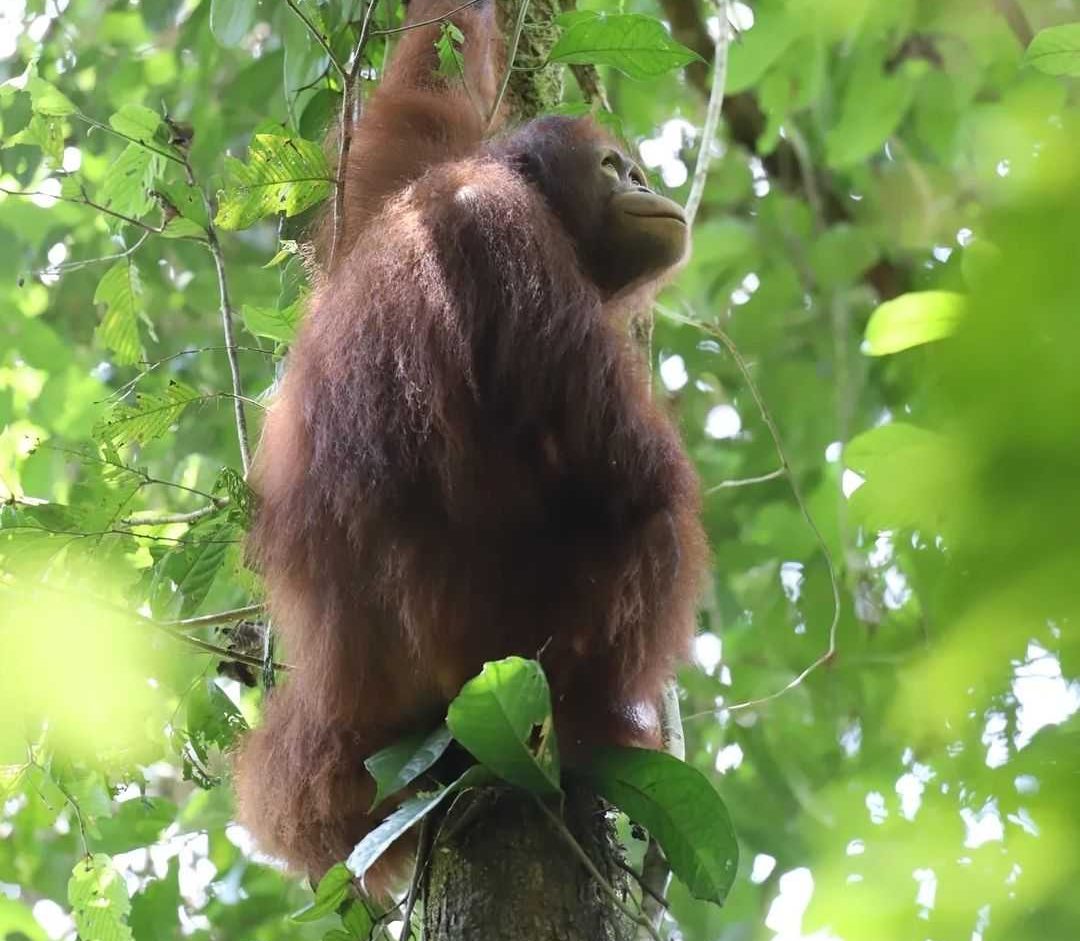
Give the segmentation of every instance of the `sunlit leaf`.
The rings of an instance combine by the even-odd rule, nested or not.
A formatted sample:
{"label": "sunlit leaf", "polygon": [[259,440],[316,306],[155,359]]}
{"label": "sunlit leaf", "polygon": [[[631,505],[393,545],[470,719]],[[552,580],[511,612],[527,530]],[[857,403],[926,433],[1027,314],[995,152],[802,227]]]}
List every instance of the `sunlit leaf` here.
{"label": "sunlit leaf", "polygon": [[247,164],[232,157],[226,158],[227,186],[219,195],[219,207],[215,222],[225,229],[245,228],[264,216],[280,212],[291,217],[329,196],[332,188],[330,173],[325,155],[319,145],[301,138],[256,133],[249,150]]}
{"label": "sunlit leaf", "polygon": [[965,295],[944,291],[924,291],[902,295],[881,305],[875,310],[866,327],[864,350],[870,355],[879,356],[898,352],[909,348],[949,337],[958,329],[968,311]]}
{"label": "sunlit leaf", "polygon": [[143,290],[138,269],[129,258],[116,263],[107,271],[98,284],[93,297],[94,303],[105,304],[105,314],[95,332],[96,339],[114,353],[118,363],[129,364],[139,361],[144,355],[139,335],[138,324],[142,308]]}
{"label": "sunlit leaf", "polygon": [[97,853],[76,863],[68,884],[68,900],[76,928],[82,941],[132,941],[133,936],[127,921],[131,906],[125,882],[108,855]]}
{"label": "sunlit leaf", "polygon": [[542,669],[536,661],[511,656],[503,660],[486,663],[480,675],[467,682],[448,709],[447,723],[455,739],[485,766],[510,783],[537,793],[559,793],[559,757],[551,724],[550,691]]}
{"label": "sunlit leaf", "polygon": [[737,838],[726,808],[718,793],[700,771],[666,753],[642,749],[606,748],[595,752],[582,773],[595,790],[648,830],[660,845],[675,875],[685,883],[695,897],[723,905],[735,879],[739,854]]}
{"label": "sunlit leaf", "polygon": [[164,435],[192,402],[203,400],[204,396],[185,384],[172,380],[163,393],[141,393],[137,395],[135,406],[119,405],[113,407],[103,420],[96,425],[93,432],[95,437],[115,448],[131,443],[144,443]]}
{"label": "sunlit leaf", "polygon": [[587,64],[608,65],[637,80],[651,79],[701,58],[696,53],[674,40],[658,19],[640,14],[599,14],[594,16],[578,16],[573,18],[550,52],[549,61],[570,64]]}
{"label": "sunlit leaf", "polygon": [[243,306],[242,313],[245,326],[254,336],[261,336],[287,343],[295,339],[297,327],[301,317],[301,303],[297,302],[283,308]]}
{"label": "sunlit leaf", "polygon": [[1051,75],[1080,76],[1080,23],[1069,23],[1042,29],[1036,35],[1026,50],[1025,62],[1041,72]]}

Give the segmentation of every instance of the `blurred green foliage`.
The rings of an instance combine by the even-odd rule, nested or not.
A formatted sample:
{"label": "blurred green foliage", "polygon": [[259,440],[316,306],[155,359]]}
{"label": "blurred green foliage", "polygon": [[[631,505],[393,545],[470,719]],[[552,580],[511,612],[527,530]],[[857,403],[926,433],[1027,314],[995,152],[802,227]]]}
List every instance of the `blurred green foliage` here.
{"label": "blurred green foliage", "polygon": [[[1068,888],[1080,875],[1080,645],[1076,633],[1080,555],[1080,109],[1080,5],[1074,0],[758,0],[725,5],[731,28],[723,124],[695,229],[694,258],[660,302],[650,349],[658,392],[676,413],[701,474],[715,566],[693,664],[681,674],[689,761],[714,777],[740,837],[742,869],[722,911],[673,884],[667,935],[691,940],[1071,939],[1080,934],[1080,903]],[[320,139],[339,111],[341,81],[326,51],[347,62],[364,4],[357,0],[296,0],[322,40],[285,4],[267,0],[15,1],[0,4],[0,739],[0,937],[292,939],[351,936],[338,918],[288,920],[312,894],[256,855],[232,824],[225,752],[258,712],[258,694],[235,681],[260,679],[262,647],[241,614],[214,624],[176,622],[239,608],[259,597],[239,553],[249,508],[233,412],[239,400],[255,432],[307,290],[301,243],[331,183]],[[698,156],[719,10],[696,0],[588,0],[584,11],[663,19],[698,62],[663,38],[605,57],[593,52],[618,122],[657,182],[685,200]],[[240,395],[223,348],[217,245],[236,316]],[[583,35],[604,19],[583,14],[563,34],[567,61],[591,58]],[[388,43],[377,35],[367,44],[363,87],[376,80]],[[642,82],[630,79],[666,56],[669,70]],[[376,26],[394,25],[393,2],[375,10]],[[224,668],[213,647],[240,651]]]}

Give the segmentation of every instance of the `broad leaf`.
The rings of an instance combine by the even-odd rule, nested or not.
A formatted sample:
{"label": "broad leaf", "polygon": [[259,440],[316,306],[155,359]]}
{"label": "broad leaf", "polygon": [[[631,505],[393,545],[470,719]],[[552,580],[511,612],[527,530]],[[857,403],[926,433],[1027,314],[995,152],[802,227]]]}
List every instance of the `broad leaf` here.
{"label": "broad leaf", "polygon": [[[98,193],[96,201],[114,211],[130,218],[139,218],[153,208],[153,199],[151,193],[156,177],[160,175],[163,159],[139,144],[132,143],[127,145],[118,158],[112,163]],[[120,220],[106,220],[118,223]]]}
{"label": "broad leaf", "polygon": [[902,295],[879,306],[873,313],[866,327],[864,349],[869,355],[880,356],[898,352],[916,346],[949,337],[957,330],[966,313],[967,303],[965,295],[944,291],[925,291]]}
{"label": "broad leaf", "polygon": [[35,71],[31,71],[26,84],[26,90],[30,93],[34,114],[50,117],[60,117],[70,115],[77,111],[75,105],[61,92],[52,84],[38,76]]}
{"label": "broad leaf", "polygon": [[159,149],[167,145],[154,140],[162,124],[162,119],[157,113],[146,107],[134,104],[126,104],[109,118],[109,125],[119,133],[133,140],[145,143],[152,143]]}
{"label": "broad leaf", "polygon": [[319,202],[331,193],[332,182],[326,157],[319,144],[297,137],[257,133],[249,149],[247,163],[231,157],[226,157],[227,186],[219,195],[219,208],[215,222],[224,229],[243,229],[267,215],[280,212],[293,216]]}
{"label": "broad leaf", "polygon": [[284,308],[260,307],[245,304],[241,311],[245,326],[253,335],[265,337],[289,344],[295,338],[297,327],[301,317],[300,303],[296,302]]}
{"label": "broad leaf", "polygon": [[550,52],[549,61],[570,64],[594,64],[611,66],[633,79],[645,80],[657,77],[701,58],[697,53],[675,41],[658,19],[640,14],[600,14],[593,16],[578,15],[563,21],[569,24]]}
{"label": "broad leaf", "polygon": [[434,809],[448,796],[459,791],[489,783],[491,779],[490,771],[475,765],[450,785],[433,792],[422,793],[404,802],[389,816],[358,843],[345,863],[354,876],[362,879],[367,871],[392,844]]}
{"label": "broad leaf", "polygon": [[661,846],[674,874],[683,881],[695,897],[722,905],[732,885],[738,868],[738,841],[726,807],[709,780],[695,768],[666,753],[635,748],[605,748],[597,752],[582,773],[593,788],[636,822],[644,826]]}
{"label": "broad leaf", "polygon": [[549,688],[542,669],[536,661],[511,656],[503,660],[486,663],[480,675],[467,682],[448,709],[447,723],[455,739],[485,766],[506,781],[533,792],[543,794],[559,793],[559,765],[554,733],[551,728],[551,705]]}
{"label": "broad leaf", "polygon": [[212,0],[210,7],[210,30],[221,45],[228,47],[239,46],[254,27],[258,14],[259,0]]}
{"label": "broad leaf", "polygon": [[1025,62],[1039,71],[1049,75],[1080,76],[1080,23],[1069,23],[1044,29],[1038,32],[1026,50]]}
{"label": "broad leaf", "polygon": [[231,522],[209,518],[192,527],[185,533],[184,542],[169,547],[155,564],[150,587],[150,604],[155,617],[189,617],[195,613],[207,595],[224,563],[227,550],[240,539],[240,532]]}
{"label": "broad leaf", "polygon": [[143,290],[138,267],[129,259],[122,259],[109,269],[98,284],[93,297],[94,304],[105,304],[105,314],[95,332],[96,339],[115,354],[116,361],[121,364],[137,363],[144,355],[139,335],[138,322],[142,307]]}
{"label": "broad leaf", "polygon": [[72,916],[81,941],[131,941],[133,935],[126,921],[131,907],[125,882],[108,855],[97,853],[76,863],[68,884],[68,901],[72,911]]}
{"label": "broad leaf", "polygon": [[292,921],[300,923],[316,921],[335,912],[348,896],[354,876],[343,863],[338,863],[329,869],[316,886],[314,901],[291,915]]}
{"label": "broad leaf", "polygon": [[112,855],[155,844],[162,831],[174,822],[177,812],[177,806],[170,801],[156,797],[125,800],[111,817],[97,820],[100,837],[95,842],[95,848]]}
{"label": "broad leaf", "polygon": [[213,679],[205,678],[192,689],[188,696],[186,705],[187,731],[191,741],[204,760],[211,745],[227,750],[239,735],[248,730],[248,725],[234,703],[218,686]]}
{"label": "broad leaf", "polygon": [[163,393],[145,393],[137,395],[135,406],[121,405],[114,406],[104,419],[95,425],[93,433],[95,438],[115,449],[130,443],[144,443],[164,435],[179,418],[187,406],[193,402],[202,400],[204,396],[187,385],[173,380]]}
{"label": "broad leaf", "polygon": [[389,747],[381,750],[364,761],[365,766],[376,782],[377,789],[372,808],[376,806],[389,795],[398,791],[429,769],[445,751],[451,739],[450,731],[444,724],[432,731],[416,733]]}

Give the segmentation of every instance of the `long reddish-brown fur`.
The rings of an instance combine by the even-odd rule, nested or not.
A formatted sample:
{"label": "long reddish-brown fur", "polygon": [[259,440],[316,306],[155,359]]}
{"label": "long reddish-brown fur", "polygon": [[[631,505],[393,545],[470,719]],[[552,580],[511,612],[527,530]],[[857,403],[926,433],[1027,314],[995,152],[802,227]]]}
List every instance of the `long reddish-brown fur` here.
{"label": "long reddish-brown fur", "polygon": [[[511,165],[507,141],[573,150],[603,136],[587,121],[528,126],[491,147],[483,142],[485,119],[474,104],[494,99],[497,36],[489,9],[469,8],[453,16],[464,34],[471,92],[432,76],[436,26],[405,32],[393,64],[356,128],[345,179],[345,226],[334,267],[323,278],[292,354],[282,391],[266,422],[253,476],[260,503],[249,549],[266,582],[271,613],[294,669],[269,699],[263,724],[244,741],[235,767],[240,818],[265,850],[317,875],[342,858],[388,811],[367,814],[374,791],[362,761],[408,732],[434,726],[461,685],[488,659],[539,655],[552,684],[559,741],[570,754],[603,742],[657,746],[655,703],[691,637],[706,551],[698,519],[697,481],[671,422],[650,396],[642,365],[613,311],[624,303],[603,295],[584,274],[562,213],[576,202],[573,178],[561,193],[542,193]],[[403,848],[367,878],[372,890],[384,890],[408,848]],[[457,5],[414,2],[414,22]]]}

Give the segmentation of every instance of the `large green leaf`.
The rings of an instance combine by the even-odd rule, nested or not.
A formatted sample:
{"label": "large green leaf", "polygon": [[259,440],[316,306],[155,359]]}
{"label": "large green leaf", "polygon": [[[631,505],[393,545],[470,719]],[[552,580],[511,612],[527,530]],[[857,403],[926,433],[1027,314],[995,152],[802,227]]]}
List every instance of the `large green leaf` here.
{"label": "large green leaf", "polygon": [[95,332],[96,339],[115,354],[116,361],[121,364],[137,363],[144,355],[139,335],[138,323],[142,308],[143,289],[138,268],[130,259],[122,259],[108,269],[98,284],[93,297],[94,304],[105,304],[105,314]]}
{"label": "large green leaf", "polygon": [[445,751],[451,739],[450,730],[442,724],[430,732],[418,732],[387,748],[381,750],[365,760],[364,764],[376,782],[377,789],[372,807],[376,806],[389,795],[400,790],[430,768]]}
{"label": "large green leaf", "polygon": [[387,849],[413,826],[433,810],[447,797],[456,792],[488,783],[492,780],[490,772],[482,766],[471,767],[453,783],[434,792],[422,793],[404,802],[389,816],[357,844],[346,862],[348,868],[356,878],[362,878],[370,868]]}
{"label": "large green leaf", "polygon": [[250,305],[244,305],[241,311],[245,326],[254,336],[261,336],[287,343],[291,342],[295,337],[298,324],[301,318],[301,305],[299,301],[282,308],[268,307],[258,307]]}
{"label": "large green leaf", "polygon": [[346,899],[350,892],[353,876],[344,863],[338,863],[330,868],[318,883],[313,901],[303,908],[292,914],[291,919],[299,923],[315,921],[334,913]]}
{"label": "large green leaf", "polygon": [[219,206],[215,222],[224,229],[239,229],[247,227],[265,216],[280,212],[291,217],[328,197],[333,186],[325,154],[318,144],[298,137],[260,133],[255,135],[249,150],[247,163],[231,157],[226,157],[227,185],[219,195]]}
{"label": "large green leaf", "polygon": [[919,345],[949,337],[956,331],[967,313],[967,301],[964,295],[946,291],[925,291],[905,294],[884,303],[875,310],[866,326],[864,351],[870,355],[879,356],[898,352]]}
{"label": "large green leaf", "polygon": [[81,941],[132,941],[132,933],[126,921],[131,907],[125,882],[108,855],[99,853],[76,862],[68,886],[68,901],[72,911],[72,916]]}
{"label": "large green leaf", "polygon": [[227,550],[239,541],[241,531],[229,521],[211,518],[191,527],[184,536],[184,541],[166,549],[154,566],[150,586],[150,605],[155,616],[165,618],[190,616],[195,613],[207,595],[224,563]]}
{"label": "large green leaf", "polygon": [[150,193],[161,170],[163,158],[137,143],[128,144],[117,159],[113,161],[97,195],[96,201],[114,211],[130,218],[139,218],[153,208],[153,199]]}
{"label": "large green leaf", "polygon": [[190,386],[173,380],[163,393],[144,393],[137,395],[135,406],[117,405],[94,427],[94,437],[116,449],[128,443],[144,443],[164,435],[179,418],[189,404],[206,398]]}
{"label": "large green leaf", "polygon": [[480,675],[467,682],[448,709],[447,723],[455,739],[485,766],[504,780],[535,793],[548,794],[560,792],[558,755],[551,720],[550,691],[542,669],[536,661],[511,656],[503,660],[486,663]]}
{"label": "large green leaf", "polygon": [[230,47],[239,46],[255,25],[258,16],[259,0],[212,0],[210,7],[210,29],[214,36],[223,46]]}
{"label": "large green leaf", "polygon": [[592,16],[579,14],[561,21],[569,24],[550,52],[549,61],[570,64],[587,64],[608,65],[634,79],[647,80],[700,59],[697,53],[674,40],[659,20],[640,14],[598,14]]}
{"label": "large green leaf", "polygon": [[1080,76],[1080,23],[1069,23],[1044,29],[1038,32],[1026,50],[1025,62],[1045,74],[1069,76]]}
{"label": "large green leaf", "polygon": [[598,750],[581,773],[596,791],[648,830],[661,846],[674,874],[683,881],[695,897],[723,905],[737,873],[739,852],[737,838],[725,805],[708,779],[695,768],[666,753],[635,748],[608,748]]}

